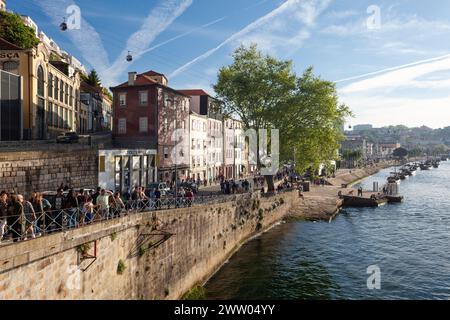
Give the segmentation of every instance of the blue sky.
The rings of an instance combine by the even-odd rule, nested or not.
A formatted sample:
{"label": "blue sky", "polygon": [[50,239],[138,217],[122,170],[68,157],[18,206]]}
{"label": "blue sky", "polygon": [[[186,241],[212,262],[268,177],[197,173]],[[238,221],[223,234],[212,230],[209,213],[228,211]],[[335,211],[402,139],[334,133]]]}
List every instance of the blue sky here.
{"label": "blue sky", "polygon": [[[446,0],[425,1],[421,0],[209,0],[136,0],[120,1],[97,0],[8,0],[8,8],[32,17],[39,26],[63,48],[77,57],[89,68],[94,67],[99,71],[105,85],[113,85],[126,80],[128,71],[142,72],[152,69],[166,74],[173,88],[202,88],[212,93],[211,85],[216,79],[218,67],[231,62],[230,54],[241,43],[257,43],[261,49],[280,58],[293,60],[296,72],[300,73],[308,66],[314,66],[316,73],[329,80],[337,81],[340,98],[355,112],[355,118],[350,120],[350,124],[371,123],[375,125],[402,124],[413,126],[427,125],[436,128],[450,125],[450,22],[450,2]],[[57,27],[64,17],[66,8],[73,3],[80,7],[82,18],[81,29],[61,33]],[[124,60],[129,49],[135,58],[131,64]],[[372,7],[379,8],[380,20],[373,19]]]}

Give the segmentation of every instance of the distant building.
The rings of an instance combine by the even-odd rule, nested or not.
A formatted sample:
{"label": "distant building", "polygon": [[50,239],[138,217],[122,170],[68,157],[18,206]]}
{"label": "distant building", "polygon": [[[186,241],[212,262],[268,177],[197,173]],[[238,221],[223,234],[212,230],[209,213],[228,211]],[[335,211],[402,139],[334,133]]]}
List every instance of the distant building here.
{"label": "distant building", "polygon": [[383,143],[378,143],[376,146],[376,154],[377,156],[382,158],[391,156],[393,154],[394,150],[401,147],[401,144],[397,142],[381,142]]}
{"label": "distant building", "polygon": [[374,127],[370,124],[359,124],[361,125],[356,125],[353,127],[353,131],[357,132],[364,131],[372,130],[373,128]]}
{"label": "distant building", "polygon": [[6,0],[0,0],[0,11],[5,11],[6,9]]}

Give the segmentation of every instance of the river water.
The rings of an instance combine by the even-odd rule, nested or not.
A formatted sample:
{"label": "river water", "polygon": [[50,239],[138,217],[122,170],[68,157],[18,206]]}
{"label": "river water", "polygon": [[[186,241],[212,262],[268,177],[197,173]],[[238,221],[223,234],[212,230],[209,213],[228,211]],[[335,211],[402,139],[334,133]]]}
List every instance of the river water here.
{"label": "river water", "polygon": [[[405,196],[405,203],[388,205],[377,208],[347,209],[331,222],[292,222],[280,224],[244,245],[206,284],[207,299],[450,299],[450,161],[440,163],[440,168],[427,171],[418,170],[416,175],[401,182],[400,193]],[[380,289],[367,289],[368,266],[377,266],[380,271]],[[372,189],[373,181],[379,181],[381,187],[392,169],[387,169],[361,181],[364,189]]]}

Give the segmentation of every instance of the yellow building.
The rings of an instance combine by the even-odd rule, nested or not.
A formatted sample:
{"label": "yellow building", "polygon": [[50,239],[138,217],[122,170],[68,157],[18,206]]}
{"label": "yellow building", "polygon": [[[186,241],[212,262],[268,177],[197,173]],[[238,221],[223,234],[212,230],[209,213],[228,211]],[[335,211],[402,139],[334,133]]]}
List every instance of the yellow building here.
{"label": "yellow building", "polygon": [[80,73],[65,62],[41,42],[36,48],[25,50],[19,48],[3,40],[0,40],[0,69],[22,76],[23,80],[23,119],[24,139],[47,139],[52,138],[62,132],[75,130],[79,101]]}

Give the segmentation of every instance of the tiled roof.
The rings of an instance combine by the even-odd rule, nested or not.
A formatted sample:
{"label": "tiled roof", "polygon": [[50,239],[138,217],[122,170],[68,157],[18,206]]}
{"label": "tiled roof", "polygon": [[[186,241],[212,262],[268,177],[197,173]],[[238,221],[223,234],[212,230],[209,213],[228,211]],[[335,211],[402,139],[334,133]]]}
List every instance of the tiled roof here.
{"label": "tiled roof", "polygon": [[180,92],[184,93],[186,95],[191,96],[195,96],[208,95],[209,97],[209,94],[202,89],[185,89],[183,90],[177,90]]}
{"label": "tiled roof", "polygon": [[[134,83],[134,85],[138,86],[145,85],[150,85],[157,84],[157,82],[153,80],[148,76],[144,74],[138,74]],[[128,87],[128,81],[125,82],[113,88],[115,88]]]}

